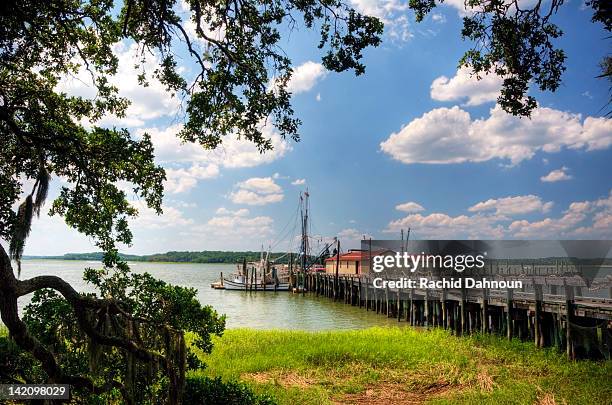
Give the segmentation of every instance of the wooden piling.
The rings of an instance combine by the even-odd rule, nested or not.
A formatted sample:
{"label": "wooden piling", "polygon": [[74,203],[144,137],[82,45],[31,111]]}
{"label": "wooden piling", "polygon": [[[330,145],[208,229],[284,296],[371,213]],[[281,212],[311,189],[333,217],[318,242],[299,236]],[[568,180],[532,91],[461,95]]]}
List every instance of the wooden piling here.
{"label": "wooden piling", "polygon": [[410,321],[410,325],[415,327],[416,323],[416,304],[414,298],[414,293],[415,295],[414,289],[411,290],[410,299],[410,306],[411,310]]}
{"label": "wooden piling", "polygon": [[536,347],[544,347],[544,340],[542,334],[541,320],[542,316],[542,305],[543,297],[542,286],[534,283],[535,299],[535,306],[533,322],[533,327],[535,343]]}
{"label": "wooden piling", "polygon": [[246,263],[246,258],[243,258],[242,271],[244,281],[245,285],[245,291],[249,290],[248,289],[248,271]]}
{"label": "wooden piling", "polygon": [[489,324],[488,303],[488,293],[489,295],[488,289],[484,289],[483,292],[483,297],[481,309],[482,311],[481,330],[483,334],[489,332]]}
{"label": "wooden piling", "polygon": [[396,312],[397,321],[400,322],[402,313],[401,312],[401,303],[400,288],[397,289],[396,311],[397,313]]}
{"label": "wooden piling", "polygon": [[389,290],[388,285],[385,289],[385,314],[388,316],[386,317],[390,317],[389,308]]}
{"label": "wooden piling", "polygon": [[441,299],[442,321],[442,325],[444,329],[448,329],[448,317],[446,301],[447,297],[446,295],[447,293],[445,289],[442,290]]}
{"label": "wooden piling", "polygon": [[368,311],[370,310],[369,293],[370,285],[369,278],[366,278],[365,295],[365,305],[366,311]]}
{"label": "wooden piling", "polygon": [[337,292],[337,288],[339,272],[340,254],[340,241],[338,238],[337,242],[337,246],[336,251],[337,249],[336,262],[335,274],[334,283],[334,299],[335,301],[338,297]]}
{"label": "wooden piling", "polygon": [[507,299],[506,308],[507,312],[506,321],[506,328],[507,336],[508,340],[511,340],[513,336],[513,291],[508,288],[507,293],[506,301]]}
{"label": "wooden piling", "polygon": [[572,360],[575,358],[575,353],[572,332],[572,326],[574,310],[574,290],[571,286],[567,285],[564,280],[565,293],[566,307],[566,352],[569,359]]}
{"label": "wooden piling", "polygon": [[459,318],[460,316],[460,328],[459,335],[461,335],[465,334],[466,328],[466,290],[462,287],[461,292],[460,311]]}
{"label": "wooden piling", "polygon": [[424,303],[424,326],[429,327],[430,327],[430,319],[429,300],[429,294],[428,290],[425,290]]}
{"label": "wooden piling", "polygon": [[406,321],[409,325],[411,322],[411,298],[412,292],[411,290],[407,292],[406,299],[405,308],[406,306]]}

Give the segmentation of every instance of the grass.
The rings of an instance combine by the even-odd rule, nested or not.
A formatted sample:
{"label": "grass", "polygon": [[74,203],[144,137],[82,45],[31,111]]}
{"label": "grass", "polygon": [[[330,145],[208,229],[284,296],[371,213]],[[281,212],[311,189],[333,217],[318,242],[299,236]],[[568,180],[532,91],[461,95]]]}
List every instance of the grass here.
{"label": "grass", "polygon": [[[224,380],[240,379],[246,382],[257,392],[272,395],[282,404],[409,404],[420,403],[443,404],[535,404],[544,405],[567,404],[612,404],[612,361],[601,362],[585,361],[571,362],[554,349],[536,349],[533,344],[507,340],[496,336],[480,335],[457,338],[440,329],[427,331],[408,328],[371,328],[355,331],[308,332],[301,331],[237,329],[227,330],[222,337],[214,339],[215,347],[210,355],[199,354],[209,367],[201,373],[211,376],[221,376]],[[6,328],[0,324],[0,337],[7,334]]]}
{"label": "grass", "polygon": [[553,349],[536,349],[533,344],[506,340],[500,337],[479,335],[457,338],[442,330],[421,331],[409,328],[373,328],[356,331],[306,332],[302,331],[235,329],[226,331],[223,337],[215,339],[215,347],[210,355],[200,355],[209,366],[203,373],[210,376],[220,376],[224,379],[240,379],[247,382],[258,392],[272,395],[282,404],[329,404],[333,403],[402,404],[422,403],[445,404],[612,404],[612,361],[602,362],[583,361],[571,362]]}

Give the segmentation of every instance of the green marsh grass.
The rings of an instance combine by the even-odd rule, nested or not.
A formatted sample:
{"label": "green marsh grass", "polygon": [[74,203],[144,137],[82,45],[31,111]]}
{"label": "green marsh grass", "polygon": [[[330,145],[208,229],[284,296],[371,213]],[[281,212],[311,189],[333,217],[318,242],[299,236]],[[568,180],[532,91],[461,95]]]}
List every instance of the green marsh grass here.
{"label": "green marsh grass", "polygon": [[508,341],[498,336],[480,335],[457,338],[442,330],[417,330],[409,328],[372,328],[363,330],[307,332],[303,331],[235,329],[227,330],[222,337],[215,339],[213,353],[201,356],[208,366],[203,373],[210,376],[220,376],[224,379],[241,379],[247,382],[258,392],[273,395],[282,404],[383,403],[488,404],[612,404],[612,361],[603,362],[585,361],[571,362],[553,348],[537,350],[531,342]]}
{"label": "green marsh grass", "polygon": [[[542,405],[565,404],[612,404],[612,361],[569,361],[554,348],[538,349],[530,342],[510,341],[498,336],[480,335],[457,338],[442,330],[417,330],[409,328],[371,328],[366,330],[307,332],[303,331],[236,329],[227,330],[222,337],[215,338],[213,352],[209,355],[199,355],[207,364],[206,371],[194,373],[221,377],[226,380],[240,379],[246,382],[257,392],[274,396],[280,404],[323,404],[342,403],[397,404],[420,403],[445,404],[538,404]],[[7,336],[6,328],[0,324],[0,336]]]}

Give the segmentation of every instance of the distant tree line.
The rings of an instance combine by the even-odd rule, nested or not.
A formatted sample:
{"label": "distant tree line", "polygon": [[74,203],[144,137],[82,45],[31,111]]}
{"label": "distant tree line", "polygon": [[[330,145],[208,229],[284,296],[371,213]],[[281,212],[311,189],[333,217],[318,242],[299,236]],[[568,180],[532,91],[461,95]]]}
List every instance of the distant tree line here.
{"label": "distant tree line", "polygon": [[[164,253],[157,253],[149,255],[136,255],[119,253],[120,259],[126,261],[196,263],[239,263],[245,259],[249,262],[260,260],[261,252],[249,251],[172,251]],[[503,264],[543,265],[570,264],[593,265],[612,265],[612,259],[608,258],[586,259],[580,259],[572,257],[548,257],[537,259],[501,259],[493,261]],[[59,256],[24,256],[25,259],[44,259],[101,261],[103,257],[103,252],[92,252],[90,253],[69,253]],[[287,264],[290,256],[285,252],[270,253],[270,260],[276,263]],[[332,255],[328,252],[318,257],[310,256],[308,263],[322,263]],[[299,262],[298,256],[294,253],[293,257],[294,263]]]}
{"label": "distant tree line", "polygon": [[[164,253],[159,253],[148,255],[135,255],[119,253],[121,260],[130,261],[159,262],[210,263],[236,263],[241,262],[244,258],[248,261],[259,261],[261,256],[261,252],[249,251],[171,251]],[[43,259],[76,260],[101,261],[103,258],[103,252],[93,252],[89,253],[69,253],[59,256],[25,256],[24,259]],[[270,260],[279,263],[286,264],[289,260],[289,255],[283,252],[270,253]],[[294,261],[298,259],[293,255]]]}

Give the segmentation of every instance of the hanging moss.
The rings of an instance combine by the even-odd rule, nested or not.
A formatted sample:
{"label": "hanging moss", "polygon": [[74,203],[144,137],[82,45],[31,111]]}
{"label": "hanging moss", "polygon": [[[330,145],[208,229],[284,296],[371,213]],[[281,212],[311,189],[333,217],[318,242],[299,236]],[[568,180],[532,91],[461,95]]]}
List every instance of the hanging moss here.
{"label": "hanging moss", "polygon": [[88,359],[89,369],[95,376],[98,372],[98,366],[102,357],[103,349],[102,345],[98,344],[91,339],[89,339],[88,346]]}

